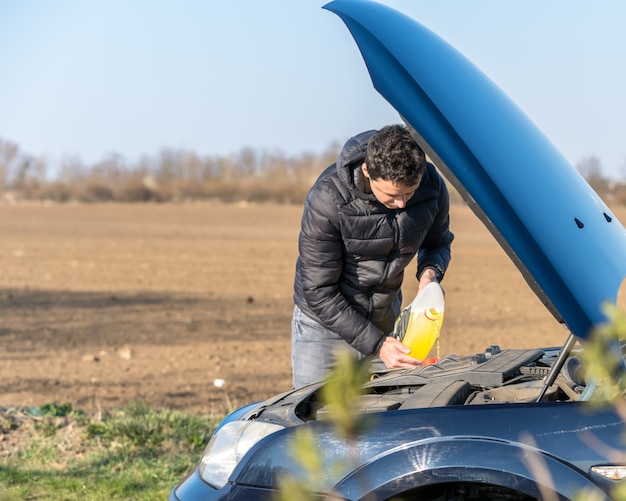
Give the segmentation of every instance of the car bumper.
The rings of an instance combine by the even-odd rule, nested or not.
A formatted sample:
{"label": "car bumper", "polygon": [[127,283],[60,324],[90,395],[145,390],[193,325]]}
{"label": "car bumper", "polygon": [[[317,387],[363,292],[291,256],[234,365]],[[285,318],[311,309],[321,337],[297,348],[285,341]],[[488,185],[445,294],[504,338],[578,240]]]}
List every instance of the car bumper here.
{"label": "car bumper", "polygon": [[168,497],[168,501],[220,501],[224,500],[235,501],[268,501],[276,499],[277,491],[268,489],[257,488],[250,486],[244,486],[236,484],[228,484],[221,489],[215,489],[208,485],[200,479],[196,469],[171,491]]}

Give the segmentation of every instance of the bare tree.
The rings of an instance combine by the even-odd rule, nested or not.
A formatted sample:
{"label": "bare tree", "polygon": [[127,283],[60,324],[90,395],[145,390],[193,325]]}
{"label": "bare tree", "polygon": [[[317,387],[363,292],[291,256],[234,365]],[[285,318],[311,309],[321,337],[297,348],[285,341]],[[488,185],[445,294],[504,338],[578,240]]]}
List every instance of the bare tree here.
{"label": "bare tree", "polygon": [[31,174],[35,167],[35,158],[29,155],[23,155],[19,160],[16,167],[14,176],[11,184],[16,188],[24,188],[29,180],[32,176]]}
{"label": "bare tree", "polygon": [[588,180],[594,180],[603,178],[602,172],[602,168],[600,160],[597,156],[591,155],[580,160],[575,166],[579,173]]}
{"label": "bare tree", "polygon": [[619,168],[619,174],[620,176],[618,180],[624,182],[626,182],[626,157]]}
{"label": "bare tree", "polygon": [[86,175],[85,167],[79,157],[74,155],[64,155],[61,160],[57,177],[59,181],[69,185],[79,180]]}
{"label": "bare tree", "polygon": [[256,150],[250,147],[243,147],[237,156],[235,162],[235,166],[238,172],[245,175],[249,175],[253,174],[258,173],[259,163],[259,159]]}
{"label": "bare tree", "polygon": [[18,145],[12,142],[0,139],[0,190],[5,190],[9,184],[12,176],[12,170],[19,159],[20,153]]}
{"label": "bare tree", "polygon": [[584,158],[575,165],[577,169],[594,189],[596,191],[600,194],[606,194],[610,191],[611,181],[603,175],[603,170],[599,159],[596,155],[591,155]]}

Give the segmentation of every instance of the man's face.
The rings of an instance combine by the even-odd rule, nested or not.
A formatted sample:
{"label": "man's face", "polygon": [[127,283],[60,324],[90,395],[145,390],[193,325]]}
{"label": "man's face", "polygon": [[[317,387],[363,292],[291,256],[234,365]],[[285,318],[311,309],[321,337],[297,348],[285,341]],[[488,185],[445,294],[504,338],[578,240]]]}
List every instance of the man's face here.
{"label": "man's face", "polygon": [[400,209],[405,207],[407,202],[415,193],[419,185],[419,182],[413,186],[409,186],[380,178],[375,180],[371,178],[367,170],[366,164],[362,164],[362,170],[365,176],[369,181],[371,190],[377,200],[389,209]]}

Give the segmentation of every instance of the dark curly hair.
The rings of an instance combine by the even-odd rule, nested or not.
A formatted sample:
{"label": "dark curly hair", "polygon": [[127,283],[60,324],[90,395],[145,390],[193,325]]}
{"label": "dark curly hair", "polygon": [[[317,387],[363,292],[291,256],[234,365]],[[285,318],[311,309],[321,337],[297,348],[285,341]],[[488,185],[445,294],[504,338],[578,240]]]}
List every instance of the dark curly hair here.
{"label": "dark curly hair", "polygon": [[379,130],[369,139],[365,156],[365,162],[369,174],[372,179],[383,179],[409,186],[413,186],[419,183],[425,169],[426,160],[424,152],[411,136],[407,128],[401,125],[389,125]]}

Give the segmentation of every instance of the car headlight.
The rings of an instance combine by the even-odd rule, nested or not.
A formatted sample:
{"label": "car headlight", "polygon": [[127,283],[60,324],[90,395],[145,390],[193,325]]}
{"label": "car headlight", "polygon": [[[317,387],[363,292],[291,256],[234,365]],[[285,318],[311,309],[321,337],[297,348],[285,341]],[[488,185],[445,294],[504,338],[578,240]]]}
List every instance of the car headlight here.
{"label": "car headlight", "polygon": [[198,467],[199,476],[211,486],[220,489],[226,484],[232,472],[244,455],[258,442],[265,437],[285,427],[268,422],[252,421],[232,421],[223,425],[216,434],[212,437],[203,454]]}

